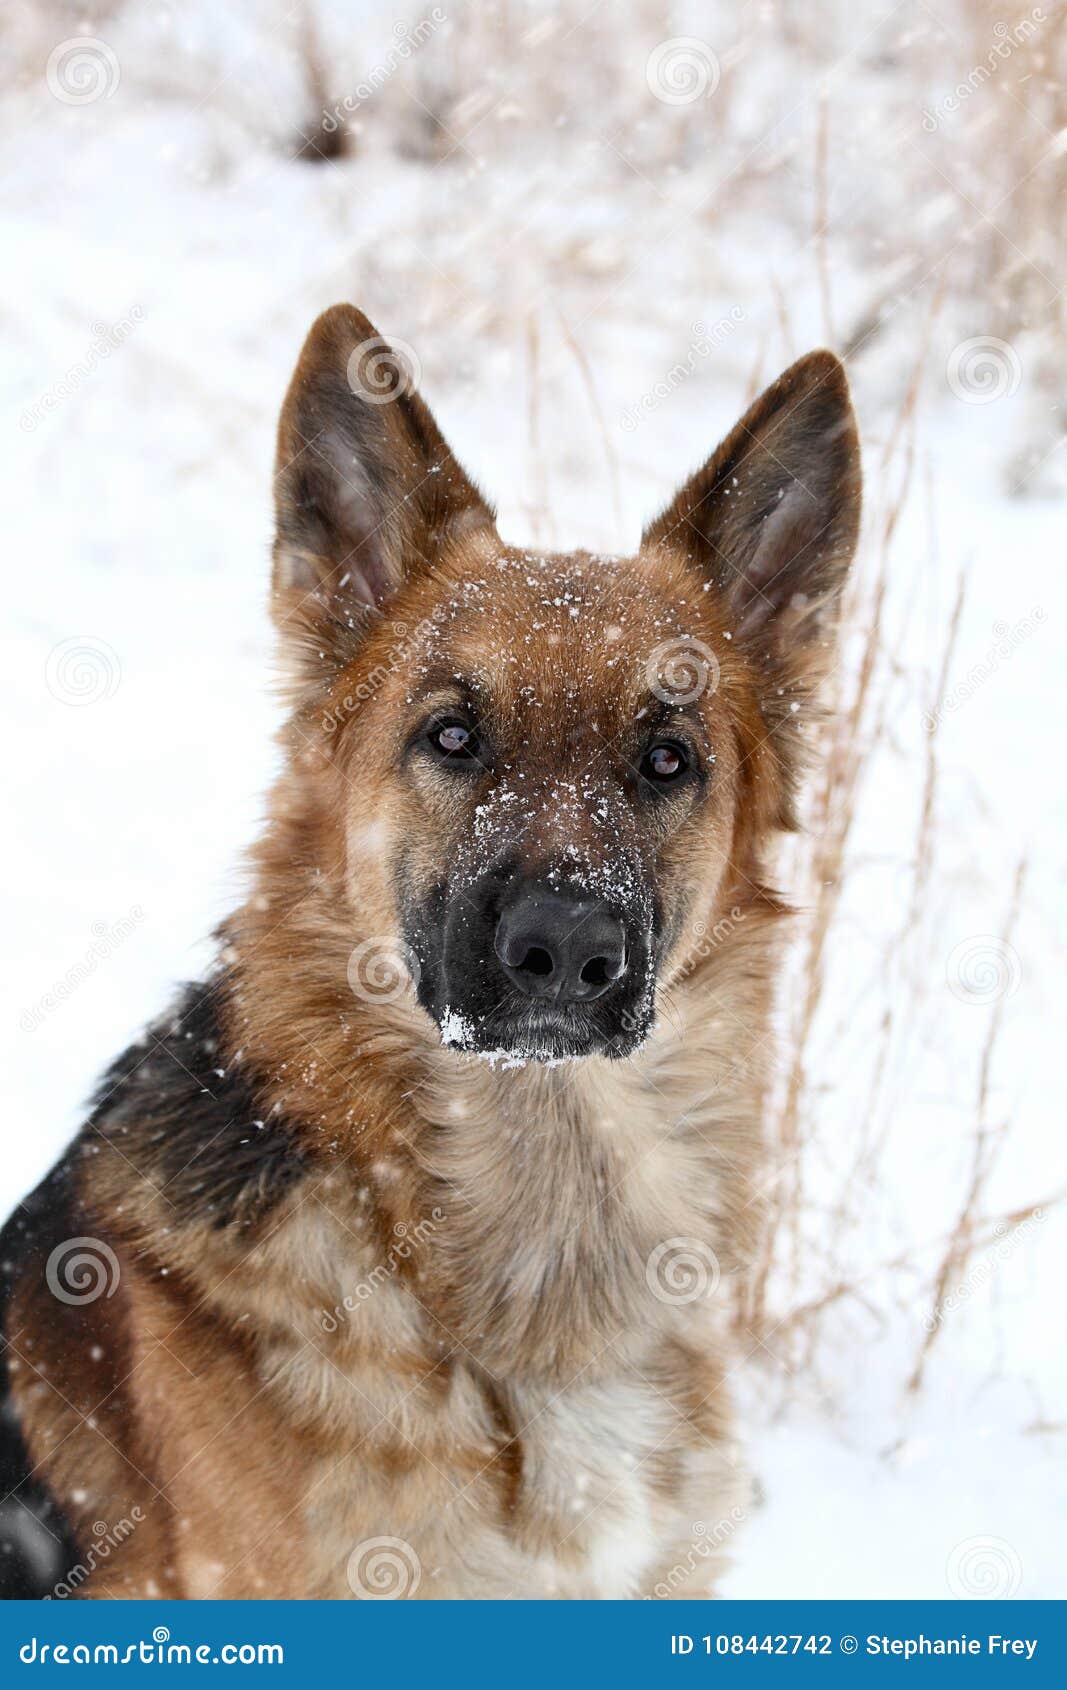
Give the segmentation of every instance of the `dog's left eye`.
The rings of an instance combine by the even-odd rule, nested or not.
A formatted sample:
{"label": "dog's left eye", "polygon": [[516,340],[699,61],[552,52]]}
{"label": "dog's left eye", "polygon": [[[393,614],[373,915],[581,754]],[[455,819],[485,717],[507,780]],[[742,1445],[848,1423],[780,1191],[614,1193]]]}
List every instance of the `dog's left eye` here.
{"label": "dog's left eye", "polygon": [[675,742],[662,742],[651,747],[645,754],[641,764],[641,773],[647,779],[659,785],[668,784],[678,779],[685,773],[689,766],[688,758],[683,748]]}
{"label": "dog's left eye", "polygon": [[428,736],[431,745],[438,755],[451,762],[459,762],[472,760],[478,751],[478,739],[473,730],[459,722],[437,723],[430,731]]}

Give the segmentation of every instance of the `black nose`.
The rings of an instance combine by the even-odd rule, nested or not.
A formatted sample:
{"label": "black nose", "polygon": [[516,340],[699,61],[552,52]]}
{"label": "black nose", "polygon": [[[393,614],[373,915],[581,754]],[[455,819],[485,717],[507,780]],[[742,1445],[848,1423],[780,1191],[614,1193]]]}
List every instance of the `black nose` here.
{"label": "black nose", "polygon": [[626,971],[627,958],[624,925],[602,901],[563,895],[535,882],[522,882],[507,899],[498,920],[493,946],[508,978],[526,995],[566,1003],[593,1000],[603,995]]}

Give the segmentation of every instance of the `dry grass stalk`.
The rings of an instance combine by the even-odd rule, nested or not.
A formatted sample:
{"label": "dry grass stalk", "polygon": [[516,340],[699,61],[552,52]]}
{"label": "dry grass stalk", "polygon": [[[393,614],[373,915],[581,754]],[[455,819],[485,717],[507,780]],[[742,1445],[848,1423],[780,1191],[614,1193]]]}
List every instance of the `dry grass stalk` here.
{"label": "dry grass stalk", "polygon": [[916,849],[912,891],[907,920],[908,930],[917,931],[928,888],[934,853],[934,835],[938,773],[937,738],[940,722],[940,703],[946,697],[966,594],[966,575],[961,571],[938,676],[927,716],[928,728],[925,750],[925,771]]}
{"label": "dry grass stalk", "polygon": [[815,191],[814,242],[824,331],[828,344],[836,345],[836,336],[834,328],[827,243],[826,239],[829,219],[827,177],[829,148],[828,143],[829,116],[826,98],[822,96],[819,101],[815,142],[815,164],[814,171]]}
{"label": "dry grass stalk", "polygon": [[[1005,997],[1002,993],[995,1001],[990,1015],[980,1063],[975,1127],[973,1136],[970,1172],[961,1206],[933,1284],[930,1319],[908,1384],[908,1391],[914,1394],[921,1386],[930,1352],[942,1327],[937,1315],[952,1285],[960,1278],[975,1247],[980,1205],[992,1170],[1003,1145],[1007,1123],[993,1127],[988,1119],[993,1058],[1003,1018]],[[1004,947],[1009,947],[1020,909],[1027,865],[1025,855],[1017,866],[1010,907],[999,940]]]}
{"label": "dry grass stalk", "polygon": [[594,417],[603,443],[610,481],[614,516],[620,532],[624,521],[622,499],[617,457],[609,434],[590,365],[583,348],[573,334],[562,312],[558,312],[563,337],[578,366]]}
{"label": "dry grass stalk", "polygon": [[527,411],[527,439],[530,485],[530,496],[525,504],[534,544],[543,544],[545,513],[549,506],[546,461],[542,446],[540,402],[541,370],[540,335],[536,312],[530,310],[526,319]]}
{"label": "dry grass stalk", "polygon": [[[905,425],[910,430],[902,477],[884,512],[878,550],[878,567],[870,600],[864,607],[866,634],[848,699],[839,698],[834,731],[816,796],[806,876],[815,900],[808,916],[800,988],[800,1010],[791,1030],[782,1103],[770,1134],[772,1158],[787,1173],[779,1184],[764,1247],[745,1309],[745,1320],[757,1336],[767,1327],[769,1283],[772,1273],[786,1264],[793,1297],[799,1295],[805,1203],[804,1158],[808,1092],[808,1049],[814,1021],[824,995],[826,945],[838,907],[848,841],[863,767],[881,731],[869,718],[874,677],[885,660],[883,631],[892,541],[908,493],[914,459],[912,445],[918,387],[913,382],[905,397]],[[846,623],[858,623],[862,589],[858,582],[846,607]],[[789,1260],[782,1264],[783,1241]]]}
{"label": "dry grass stalk", "polygon": [[326,77],[326,62],[313,9],[305,5],[300,20],[299,47],[310,115],[305,123],[300,125],[293,151],[296,158],[309,163],[328,163],[354,152],[354,137],[344,122],[330,116],[328,112],[330,97]]}

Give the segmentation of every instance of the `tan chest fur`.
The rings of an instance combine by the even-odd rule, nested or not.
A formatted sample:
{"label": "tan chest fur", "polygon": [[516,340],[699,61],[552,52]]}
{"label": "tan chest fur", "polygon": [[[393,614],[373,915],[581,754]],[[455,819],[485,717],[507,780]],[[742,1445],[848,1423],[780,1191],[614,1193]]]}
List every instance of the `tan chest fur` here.
{"label": "tan chest fur", "polygon": [[[281,1417],[315,1449],[304,1515],[310,1584],[323,1594],[361,1593],[360,1545],[384,1578],[416,1565],[419,1595],[631,1596],[640,1593],[681,1544],[735,1506],[744,1488],[730,1447],[724,1388],[728,1281],[734,1243],[722,1222],[738,1172],[713,1130],[723,1082],[706,1099],[693,1096],[675,1041],[665,1039],[644,1068],[601,1063],[513,1071],[454,1057],[435,1058],[396,1124],[394,1145],[358,1176],[344,1164],[292,1199],[291,1211],[224,1285],[225,1302],[253,1313],[257,1373]],[[389,1190],[418,1194],[386,1238],[374,1221]]]}

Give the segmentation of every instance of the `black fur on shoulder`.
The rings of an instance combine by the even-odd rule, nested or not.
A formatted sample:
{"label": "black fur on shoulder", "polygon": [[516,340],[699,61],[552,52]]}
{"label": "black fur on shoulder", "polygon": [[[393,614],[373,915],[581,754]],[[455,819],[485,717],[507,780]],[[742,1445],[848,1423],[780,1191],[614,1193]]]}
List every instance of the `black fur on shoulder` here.
{"label": "black fur on shoulder", "polygon": [[42,1255],[78,1230],[73,1215],[71,1161],[66,1157],[16,1209],[0,1232],[0,1599],[41,1599],[53,1591],[78,1559],[78,1546],[67,1521],[40,1477],[33,1471],[10,1392],[7,1351],[9,1336],[18,1339],[8,1326],[10,1295],[29,1256]]}
{"label": "black fur on shoulder", "polygon": [[257,1104],[255,1080],[225,1046],[222,1025],[222,984],[219,980],[187,987],[171,1013],[155,1025],[105,1074],[81,1139],[83,1155],[101,1150],[97,1135],[112,1144],[165,1194],[177,1221],[208,1221],[216,1228],[253,1226],[261,1222],[307,1171],[308,1157],[286,1123]]}
{"label": "black fur on shoulder", "polygon": [[56,1244],[85,1232],[88,1222],[80,1207],[83,1163],[113,1143],[129,1165],[131,1181],[144,1174],[168,1198],[168,1225],[206,1221],[213,1226],[247,1228],[261,1222],[307,1171],[308,1159],[284,1121],[257,1108],[255,1081],[224,1046],[221,981],[188,987],[172,1011],[111,1067],[98,1089],[89,1119],[60,1162],[32,1194],[19,1204],[0,1233],[0,1598],[42,1598],[54,1591],[78,1559],[78,1548],[68,1523],[31,1464],[11,1395],[6,1351],[19,1337],[9,1326],[11,1293],[24,1272],[45,1259]]}

